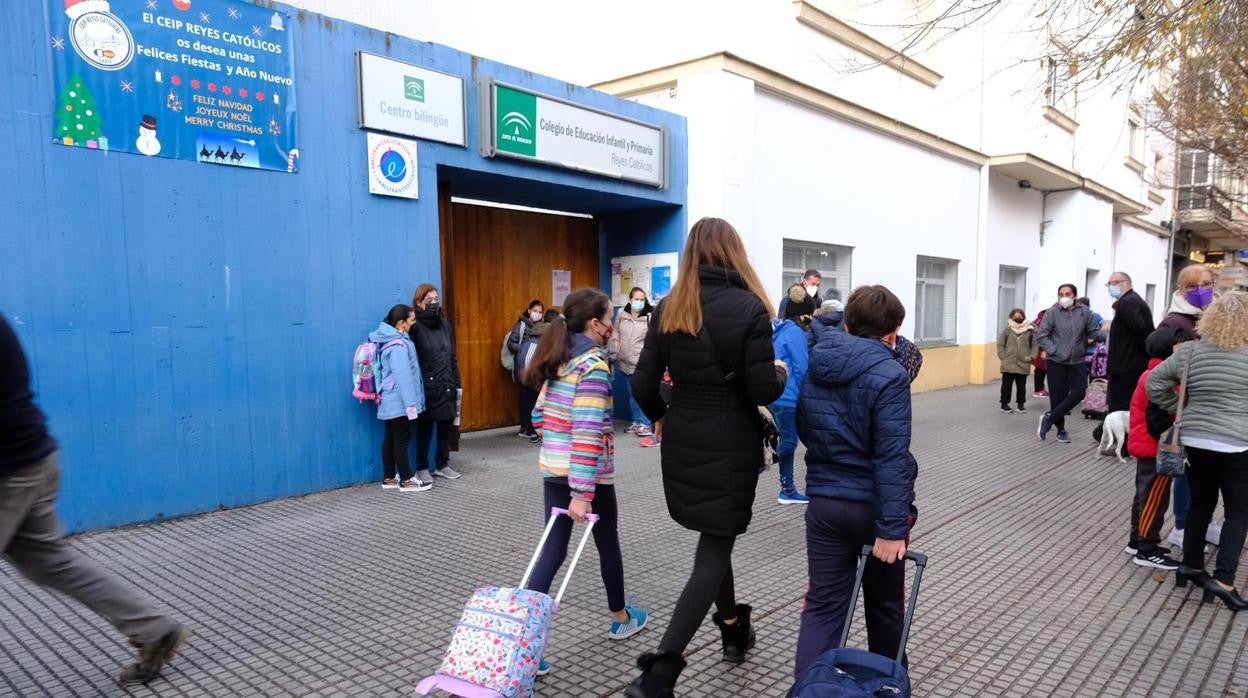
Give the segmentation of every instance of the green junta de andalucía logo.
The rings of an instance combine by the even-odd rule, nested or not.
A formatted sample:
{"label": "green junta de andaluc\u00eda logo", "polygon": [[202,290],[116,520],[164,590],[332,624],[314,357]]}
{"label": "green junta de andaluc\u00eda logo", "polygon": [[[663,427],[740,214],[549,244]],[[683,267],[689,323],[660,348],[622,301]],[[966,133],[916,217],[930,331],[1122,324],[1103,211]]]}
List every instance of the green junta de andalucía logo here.
{"label": "green junta de andaluc\u00eda logo", "polygon": [[405,91],[405,97],[410,100],[421,102],[425,102],[425,87],[423,79],[408,76],[404,76]]}
{"label": "green junta de andaluc\u00eda logo", "polygon": [[495,146],[496,150],[532,157],[536,156],[537,122],[536,106],[537,96],[496,85],[495,126]]}

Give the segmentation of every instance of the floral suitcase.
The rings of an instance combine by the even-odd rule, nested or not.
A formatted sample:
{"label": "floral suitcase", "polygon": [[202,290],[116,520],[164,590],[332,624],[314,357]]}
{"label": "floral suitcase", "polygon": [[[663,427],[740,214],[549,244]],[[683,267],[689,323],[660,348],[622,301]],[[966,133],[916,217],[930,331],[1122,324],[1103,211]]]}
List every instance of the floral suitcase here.
{"label": "floral suitcase", "polygon": [[558,516],[568,514],[564,509],[553,509],[545,530],[518,588],[484,587],[476,590],[464,608],[438,672],[420,683],[415,691],[422,696],[441,689],[465,698],[531,698],[538,665],[544,653],[548,627],[598,518],[592,514],[567,572],[555,597],[525,588],[546,541]]}

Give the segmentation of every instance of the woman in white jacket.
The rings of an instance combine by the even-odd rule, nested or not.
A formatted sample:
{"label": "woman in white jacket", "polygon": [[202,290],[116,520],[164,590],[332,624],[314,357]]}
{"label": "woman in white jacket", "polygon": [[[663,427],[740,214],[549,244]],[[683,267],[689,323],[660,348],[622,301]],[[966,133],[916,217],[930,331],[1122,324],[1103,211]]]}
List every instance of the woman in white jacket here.
{"label": "woman in white jacket", "polygon": [[[627,377],[631,377],[636,368],[648,329],[651,315],[653,310],[643,289],[634,286],[629,295],[629,303],[621,309],[615,323],[615,331],[608,345],[609,360]],[[657,446],[649,421],[632,395],[628,379],[623,382],[625,388],[621,397],[626,397],[631,415],[631,422],[628,432],[643,438],[642,447]]]}

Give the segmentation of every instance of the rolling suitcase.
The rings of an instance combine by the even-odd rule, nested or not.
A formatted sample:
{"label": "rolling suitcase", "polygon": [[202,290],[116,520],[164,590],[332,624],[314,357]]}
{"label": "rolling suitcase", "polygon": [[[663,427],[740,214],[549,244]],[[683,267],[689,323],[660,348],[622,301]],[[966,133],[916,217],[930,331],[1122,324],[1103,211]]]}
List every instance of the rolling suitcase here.
{"label": "rolling suitcase", "polygon": [[926,554],[908,550],[905,559],[915,561],[916,570],[903,623],[900,645],[895,659],[886,657],[861,649],[846,647],[867,561],[874,547],[866,544],[861,551],[851,601],[839,647],[824,653],[809,668],[790,693],[790,698],[874,698],[880,696],[896,696],[904,698],[911,696],[911,686],[908,673],[902,662],[916,607],[922,576],[927,563]]}
{"label": "rolling suitcase", "polygon": [[554,508],[551,512],[546,528],[518,588],[484,587],[476,590],[464,608],[438,672],[422,681],[416,688],[417,695],[426,695],[437,689],[465,698],[529,698],[533,695],[533,683],[543,654],[550,621],[556,611],[593,529],[597,516],[589,514],[587,526],[555,597],[525,588],[558,516],[568,514],[566,509]]}
{"label": "rolling suitcase", "polygon": [[1107,414],[1108,404],[1108,383],[1106,379],[1098,378],[1089,383],[1082,406],[1082,413],[1086,419],[1094,419],[1103,420]]}

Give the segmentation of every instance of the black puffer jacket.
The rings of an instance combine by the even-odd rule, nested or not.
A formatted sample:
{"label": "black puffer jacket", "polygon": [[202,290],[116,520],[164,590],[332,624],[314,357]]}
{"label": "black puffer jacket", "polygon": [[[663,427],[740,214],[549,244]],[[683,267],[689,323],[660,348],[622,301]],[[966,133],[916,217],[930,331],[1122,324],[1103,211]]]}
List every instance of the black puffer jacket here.
{"label": "black puffer jacket", "polygon": [[[664,419],[661,459],[667,505],[673,519],[690,530],[723,536],[744,534],[750,521],[762,456],[761,436],[756,407],[774,402],[784,391],[787,374],[774,364],[770,319],[763,303],[747,289],[739,273],[724,268],[702,267],[700,271],[703,328],[738,378],[725,385],[721,363],[702,340],[692,335],[659,333],[664,304],[660,303],[652,320],[631,385],[638,402],[651,420]],[[671,407],[666,406],[658,391],[666,369],[674,382]]]}
{"label": "black puffer jacket", "polygon": [[457,391],[461,386],[460,373],[454,343],[449,323],[439,314],[418,310],[417,319],[408,333],[416,347],[423,379],[426,399],[426,409],[417,417],[421,421],[443,421],[455,418]]}

